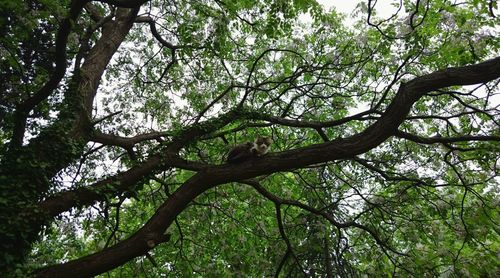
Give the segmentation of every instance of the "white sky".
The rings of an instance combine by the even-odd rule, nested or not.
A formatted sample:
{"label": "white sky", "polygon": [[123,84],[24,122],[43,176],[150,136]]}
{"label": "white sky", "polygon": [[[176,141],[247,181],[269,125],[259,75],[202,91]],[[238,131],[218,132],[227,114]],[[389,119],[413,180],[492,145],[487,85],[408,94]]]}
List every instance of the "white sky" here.
{"label": "white sky", "polygon": [[328,8],[332,6],[335,6],[338,11],[348,14],[350,14],[356,6],[360,1],[337,0],[336,0],[317,0],[317,2]]}
{"label": "white sky", "polygon": [[[359,3],[363,2],[367,3],[367,0],[317,0],[317,2],[323,5],[327,10],[334,5],[337,11],[345,14],[349,17],[353,11]],[[377,11],[377,15],[384,18],[391,16],[396,9],[393,6],[389,5],[395,1],[391,0],[378,0],[376,3],[375,10]]]}

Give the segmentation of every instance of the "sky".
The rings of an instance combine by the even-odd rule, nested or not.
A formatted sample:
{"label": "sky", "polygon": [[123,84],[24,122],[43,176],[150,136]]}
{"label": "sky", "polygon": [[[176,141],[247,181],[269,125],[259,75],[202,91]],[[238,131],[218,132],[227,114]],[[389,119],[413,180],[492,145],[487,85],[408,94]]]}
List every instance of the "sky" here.
{"label": "sky", "polygon": [[328,8],[332,6],[335,6],[338,11],[348,14],[353,10],[360,1],[337,0],[318,0],[318,2]]}
{"label": "sky", "polygon": [[[328,9],[333,6],[335,6],[336,10],[345,14],[349,16],[351,13],[359,3],[363,2],[367,3],[367,0],[318,0],[316,1],[324,6]],[[389,17],[395,10],[394,6],[389,5],[395,1],[392,0],[377,0],[375,8],[377,11],[377,15],[381,17]]]}

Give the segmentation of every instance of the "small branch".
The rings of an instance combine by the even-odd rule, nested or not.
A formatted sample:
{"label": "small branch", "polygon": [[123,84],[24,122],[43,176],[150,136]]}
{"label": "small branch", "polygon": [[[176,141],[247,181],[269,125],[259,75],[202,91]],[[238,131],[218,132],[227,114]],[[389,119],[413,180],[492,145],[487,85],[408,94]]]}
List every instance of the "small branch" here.
{"label": "small branch", "polygon": [[266,54],[274,51],[277,52],[287,52],[292,53],[304,59],[300,54],[294,51],[286,49],[279,49],[269,48],[271,49],[267,49],[264,51],[257,57],[253,63],[247,78],[245,89],[245,93],[237,107],[239,108],[237,109],[241,109],[247,98],[250,93],[250,82],[252,75],[254,72],[258,63]]}
{"label": "small branch", "polygon": [[179,47],[167,41],[159,34],[157,29],[156,28],[156,24],[153,18],[152,18],[148,16],[140,16],[135,19],[135,22],[140,23],[148,23],[150,27],[151,32],[156,39],[164,46],[168,48],[173,51],[174,51],[179,48]]}
{"label": "small branch", "polygon": [[390,181],[408,181],[418,185],[426,183],[423,180],[405,177],[403,176],[393,176],[386,172],[370,164],[365,160],[360,158],[358,158],[352,159],[371,171],[377,173],[385,179],[385,180]]}
{"label": "small branch", "polygon": [[322,210],[317,209],[305,204],[298,201],[293,200],[283,199],[275,195],[268,191],[258,182],[254,180],[246,180],[240,182],[251,186],[258,191],[261,195],[275,203],[280,205],[284,204],[298,207],[303,209],[311,213],[322,217],[328,221],[334,226],[338,228],[344,228],[355,227],[368,232],[377,243],[380,247],[386,248],[394,253],[402,256],[406,256],[406,254],[400,252],[387,245],[386,242],[381,239],[376,232],[365,226],[361,224],[357,223],[353,221],[341,223],[335,220],[333,216]]}
{"label": "small branch", "polygon": [[291,253],[290,254],[290,249],[289,251],[288,247],[285,253],[281,259],[279,264],[277,268],[275,273],[275,277],[278,278],[281,271]]}
{"label": "small branch", "polygon": [[500,136],[471,136],[467,135],[455,137],[444,137],[438,136],[430,137],[426,137],[415,135],[402,131],[398,130],[395,135],[396,137],[409,140],[417,143],[426,144],[431,144],[440,143],[442,144],[469,141],[500,141]]}
{"label": "small branch", "polygon": [[145,254],[146,257],[155,268],[158,268],[158,265],[154,259],[149,252]]}
{"label": "small branch", "polygon": [[110,145],[122,147],[126,150],[133,148],[135,144],[145,141],[152,140],[158,140],[167,135],[166,133],[162,132],[154,132],[142,134],[132,137],[124,137],[97,132],[95,132],[90,139],[90,141],[100,143],[106,145]]}
{"label": "small branch", "polygon": [[234,85],[232,84],[229,86],[216,98],[202,110],[196,118],[194,123],[198,123],[205,113],[214,105],[231,91],[234,87]]}
{"label": "small branch", "polygon": [[323,140],[325,142],[326,142],[330,141],[328,137],[324,131],[320,128],[316,128],[316,130]]}
{"label": "small branch", "polygon": [[319,129],[329,127],[333,127],[341,125],[354,120],[360,120],[358,121],[369,120],[379,119],[373,116],[363,117],[373,113],[380,114],[382,113],[372,110],[366,110],[368,111],[361,112],[357,114],[340,119],[336,120],[328,121],[304,121],[287,119],[279,117],[268,115],[261,115],[256,118],[270,122],[274,124],[278,124],[286,126],[304,128],[310,128],[318,130]]}
{"label": "small branch", "polygon": [[112,117],[121,113],[123,111],[119,110],[121,111],[114,112],[101,118],[94,121],[93,121],[92,125],[94,125],[94,126]]}
{"label": "small branch", "polygon": [[414,24],[414,19],[415,17],[418,13],[419,12],[420,0],[417,0],[417,1],[415,5],[415,11],[411,14],[410,18],[410,22],[409,22],[412,29],[413,30],[414,30],[423,23],[426,17],[429,10],[429,2],[431,1],[426,1],[425,6],[425,10],[421,20],[416,24]]}
{"label": "small branch", "polygon": [[109,236],[104,247],[105,248],[107,248],[111,242],[112,238],[115,237],[117,230],[118,232],[120,221],[120,208],[122,204],[125,200],[125,198],[121,198],[117,204],[113,205],[113,208],[114,206],[116,210],[115,219],[115,224],[113,228],[112,232]]}
{"label": "small branch", "polygon": [[373,27],[377,29],[378,32],[386,38],[392,40],[397,38],[388,35],[382,30],[380,29],[380,25],[385,22],[389,21],[393,18],[397,16],[397,15],[400,11],[403,5],[401,0],[399,2],[399,6],[397,11],[388,18],[376,24],[371,22],[371,18],[376,4],[377,0],[368,0],[367,7],[368,8],[367,15],[367,21],[366,21],[368,25]]}
{"label": "small branch", "polygon": [[287,250],[281,261],[276,273],[276,275],[279,275],[278,269],[280,271],[286,260],[290,254],[293,257],[295,262],[301,270],[306,277],[308,275],[307,274],[304,270],[298,259],[293,251],[293,248],[288,237],[285,232],[281,211],[280,204],[276,201],[275,204],[276,215],[279,231],[282,238],[284,240],[287,247]]}

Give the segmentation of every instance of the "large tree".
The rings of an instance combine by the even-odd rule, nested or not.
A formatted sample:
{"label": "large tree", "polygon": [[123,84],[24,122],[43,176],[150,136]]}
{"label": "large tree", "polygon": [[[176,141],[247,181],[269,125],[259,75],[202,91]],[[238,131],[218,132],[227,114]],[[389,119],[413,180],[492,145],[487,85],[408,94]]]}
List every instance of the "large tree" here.
{"label": "large tree", "polygon": [[[393,0],[394,14],[380,15],[377,1],[361,1],[349,21],[334,10],[327,11],[313,0],[230,0],[173,1],[159,0],[7,0],[0,3],[0,88],[0,272],[21,276],[29,273],[44,277],[86,277],[106,272],[112,277],[209,276],[297,276],[420,275],[492,276],[498,274],[500,245],[498,220],[499,88],[500,67],[497,1]],[[258,136],[273,137],[272,153],[235,164],[225,164],[225,155],[232,145],[254,140]]]}

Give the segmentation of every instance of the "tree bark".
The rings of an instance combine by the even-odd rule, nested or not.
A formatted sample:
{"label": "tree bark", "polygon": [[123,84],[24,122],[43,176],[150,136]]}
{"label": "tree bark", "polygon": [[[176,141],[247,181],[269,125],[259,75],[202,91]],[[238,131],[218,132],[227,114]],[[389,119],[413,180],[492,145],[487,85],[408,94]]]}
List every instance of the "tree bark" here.
{"label": "tree bark", "polygon": [[[107,22],[103,27],[102,35],[86,57],[81,69],[72,77],[63,101],[64,108],[61,112],[57,121],[43,130],[25,146],[13,142],[0,166],[1,185],[0,190],[0,197],[8,203],[2,203],[0,217],[1,223],[11,223],[3,226],[0,238],[0,251],[13,262],[0,262],[0,273],[6,267],[22,260],[29,251],[32,243],[36,240],[45,223],[52,218],[36,209],[38,201],[45,196],[50,188],[50,180],[59,172],[84,153],[84,148],[90,137],[92,130],[91,119],[92,103],[104,70],[133,25],[138,9],[118,9],[114,20]],[[58,70],[45,86],[32,98],[28,99],[25,106],[20,107],[19,111],[28,113],[39,102],[53,93],[65,73],[66,66],[59,66]],[[85,1],[73,1],[69,17],[63,21],[58,38],[57,50],[64,52],[59,54],[65,57],[67,35],[70,31],[69,27],[76,17]],[[17,136],[21,138],[23,132],[19,131]]]}

